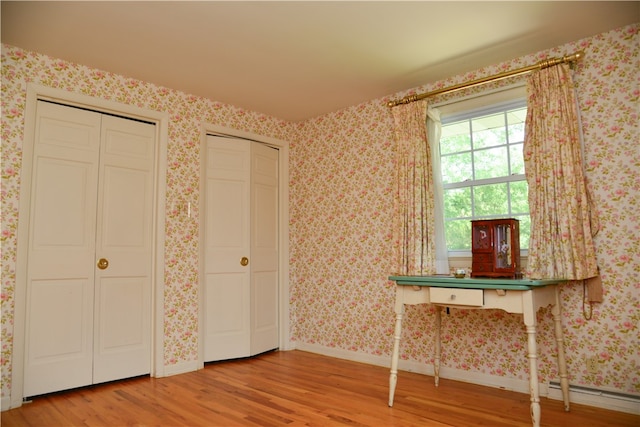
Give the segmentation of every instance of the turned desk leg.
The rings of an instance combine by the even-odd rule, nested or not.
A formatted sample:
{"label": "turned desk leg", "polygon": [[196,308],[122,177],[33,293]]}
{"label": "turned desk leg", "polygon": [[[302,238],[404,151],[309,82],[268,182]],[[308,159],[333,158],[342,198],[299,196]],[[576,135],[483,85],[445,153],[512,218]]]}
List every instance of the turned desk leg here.
{"label": "turned desk leg", "polygon": [[393,406],[394,395],[397,382],[399,352],[399,350],[401,335],[402,321],[404,306],[401,306],[396,313],[396,318],[394,336],[394,340],[390,374],[389,385],[389,401],[388,406]]}
{"label": "turned desk leg", "polygon": [[541,412],[539,394],[539,390],[537,364],[537,354],[536,331],[535,317],[531,323],[528,323],[525,317],[525,323],[528,342],[528,350],[530,385],[530,398],[531,402],[530,407],[533,427],[539,427],[540,425]]}
{"label": "turned desk leg", "polygon": [[439,384],[440,362],[441,354],[441,307],[436,305],[435,322],[435,331],[436,329],[435,338],[435,344],[434,367],[434,372],[435,386],[437,387]]}
{"label": "turned desk leg", "polygon": [[540,392],[538,384],[538,347],[536,341],[536,325],[535,312],[532,316],[528,316],[525,312],[524,323],[527,330],[527,356],[529,359],[529,393],[531,396],[531,420],[533,424],[533,427],[540,427]]}
{"label": "turned desk leg", "polygon": [[556,285],[555,290],[555,303],[552,307],[552,313],[555,326],[555,336],[557,344],[557,358],[560,381],[564,404],[565,411],[570,411],[569,392],[569,386],[565,355],[564,349],[563,334],[561,319],[561,306],[558,287]]}

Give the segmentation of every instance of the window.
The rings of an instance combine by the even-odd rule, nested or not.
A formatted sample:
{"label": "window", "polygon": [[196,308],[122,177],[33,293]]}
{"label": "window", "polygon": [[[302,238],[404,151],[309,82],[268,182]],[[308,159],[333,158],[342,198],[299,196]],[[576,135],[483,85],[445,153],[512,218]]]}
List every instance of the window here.
{"label": "window", "polygon": [[440,152],[445,233],[448,251],[466,253],[471,250],[471,219],[515,218],[520,220],[520,249],[528,248],[530,229],[527,182],[524,173],[523,147],[526,112],[526,99],[515,100],[448,115],[442,114],[442,126],[440,142]]}

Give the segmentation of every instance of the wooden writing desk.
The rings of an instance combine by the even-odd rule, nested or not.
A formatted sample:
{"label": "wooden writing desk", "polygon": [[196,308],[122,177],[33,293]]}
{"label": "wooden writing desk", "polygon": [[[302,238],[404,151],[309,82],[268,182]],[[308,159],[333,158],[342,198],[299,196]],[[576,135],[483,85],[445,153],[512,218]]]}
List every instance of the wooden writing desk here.
{"label": "wooden writing desk", "polygon": [[567,280],[561,279],[529,280],[525,279],[489,279],[469,278],[459,279],[449,276],[392,276],[388,278],[397,283],[395,309],[396,317],[390,377],[389,406],[392,406],[397,382],[399,351],[404,305],[431,304],[436,305],[436,329],[434,367],[435,383],[437,387],[439,379],[441,342],[440,337],[441,307],[473,309],[500,309],[510,313],[522,314],[526,330],[528,345],[527,354],[529,361],[529,372],[532,422],[534,427],[539,427],[540,423],[539,385],[537,367],[536,312],[541,308],[551,305],[554,322],[558,354],[557,361],[565,410],[569,412],[569,388],[564,350],[561,320],[561,307],[557,285]]}

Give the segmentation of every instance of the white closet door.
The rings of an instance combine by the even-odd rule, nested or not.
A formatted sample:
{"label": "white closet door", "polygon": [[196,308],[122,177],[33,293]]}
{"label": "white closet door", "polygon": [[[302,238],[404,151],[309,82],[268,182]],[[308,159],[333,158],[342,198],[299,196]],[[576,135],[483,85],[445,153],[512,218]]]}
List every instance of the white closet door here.
{"label": "white closet door", "polygon": [[[252,261],[250,255],[250,142],[246,141],[219,137],[208,136],[206,149],[205,232],[204,288],[205,296],[205,361],[221,360],[248,356],[250,351],[250,265]],[[244,265],[243,258],[247,260],[248,265]]]}
{"label": "white closet door", "polygon": [[[153,160],[155,129],[153,125],[38,101],[36,138],[33,157],[27,295],[24,395],[30,396],[148,373],[150,369],[151,231]],[[108,260],[109,266],[102,271],[97,265],[99,257]]]}
{"label": "white closet door", "polygon": [[39,102],[37,108],[38,116],[34,149],[31,200],[29,249],[28,254],[24,395],[29,396],[91,384],[93,363],[93,304],[94,300],[96,193],[98,181],[101,114]]}
{"label": "white closet door", "polygon": [[278,151],[262,144],[236,139],[207,136],[205,194],[205,248],[204,252],[205,288],[205,362],[250,356],[278,347]]}
{"label": "white closet door", "polygon": [[97,269],[95,286],[94,383],[150,373],[151,355],[151,289],[152,241],[153,165],[155,142],[155,125],[111,116],[103,116],[97,226],[96,259],[107,259],[108,267],[104,269]]}
{"label": "white closet door", "polygon": [[251,193],[251,296],[251,355],[258,354],[278,347],[278,231],[278,150],[255,142],[252,146]]}

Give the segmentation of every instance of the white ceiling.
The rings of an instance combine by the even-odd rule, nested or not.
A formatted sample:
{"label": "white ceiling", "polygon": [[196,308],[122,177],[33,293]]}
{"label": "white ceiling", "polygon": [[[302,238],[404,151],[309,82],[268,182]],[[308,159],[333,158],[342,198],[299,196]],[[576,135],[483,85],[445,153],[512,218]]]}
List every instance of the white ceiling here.
{"label": "white ceiling", "polygon": [[303,120],[479,68],[533,53],[640,21],[640,2],[550,1],[500,1],[496,2],[426,1],[317,1],[257,1],[147,1],[69,2],[1,1],[1,41],[7,44],[193,94],[291,121]]}

